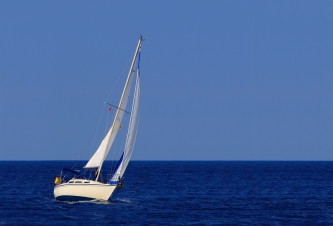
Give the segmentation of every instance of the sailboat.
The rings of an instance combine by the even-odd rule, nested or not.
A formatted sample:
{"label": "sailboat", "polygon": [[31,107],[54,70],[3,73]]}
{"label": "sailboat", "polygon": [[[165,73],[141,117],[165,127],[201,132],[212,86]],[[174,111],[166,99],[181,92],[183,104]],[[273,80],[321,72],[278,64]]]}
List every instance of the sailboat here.
{"label": "sailboat", "polygon": [[[118,106],[114,106],[117,110],[112,124],[106,135],[93,155],[83,168],[83,170],[79,171],[71,169],[63,168],[55,180],[54,195],[57,200],[63,201],[98,200],[109,200],[117,187],[122,187],[123,183],[123,176],[131,157],[135,142],[138,128],[140,99],[140,78],[139,73],[140,69],[139,65],[140,61],[141,43],[143,40],[141,35],[140,37],[134,54],[134,55],[122,94]],[[108,154],[110,149],[114,142],[118,132],[121,127],[124,114],[130,114],[125,146],[121,156],[114,169],[106,182],[103,182],[101,172],[103,164]],[[125,111],[130,94],[131,88],[133,83],[135,83],[131,112]],[[136,74],[134,67],[137,62],[137,67]],[[71,175],[70,179],[66,180],[69,174]]]}

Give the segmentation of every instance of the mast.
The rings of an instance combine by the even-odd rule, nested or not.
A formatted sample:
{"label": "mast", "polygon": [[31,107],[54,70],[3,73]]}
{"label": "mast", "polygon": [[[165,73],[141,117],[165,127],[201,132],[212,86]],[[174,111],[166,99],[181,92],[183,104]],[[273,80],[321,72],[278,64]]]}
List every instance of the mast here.
{"label": "mast", "polygon": [[[103,157],[101,160],[100,165],[97,172],[98,174],[95,180],[96,181],[98,181],[102,167],[104,161],[108,153],[109,149],[110,141],[112,145],[112,143],[119,129],[120,123],[122,119],[123,113],[120,109],[126,108],[126,106],[123,108],[122,106],[124,103],[124,98],[127,91],[128,86],[131,80],[133,70],[136,60],[139,51],[141,47],[142,38],[141,34],[134,54],[134,55],[129,72],[126,81],[121,97],[116,113],[114,119],[113,123],[107,135],[108,136],[107,143],[105,147]],[[125,104],[125,106],[127,104],[127,100],[126,99]],[[111,138],[113,138],[112,142]]]}

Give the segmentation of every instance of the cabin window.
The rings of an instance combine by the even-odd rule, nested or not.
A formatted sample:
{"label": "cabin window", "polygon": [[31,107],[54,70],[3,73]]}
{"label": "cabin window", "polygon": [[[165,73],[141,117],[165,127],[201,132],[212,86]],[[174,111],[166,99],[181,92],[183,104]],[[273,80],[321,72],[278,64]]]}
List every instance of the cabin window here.
{"label": "cabin window", "polygon": [[82,183],[82,181],[75,181],[75,183]]}
{"label": "cabin window", "polygon": [[74,183],[74,181],[69,181],[69,183]]}
{"label": "cabin window", "polygon": [[89,181],[85,181],[84,183],[91,183]]}

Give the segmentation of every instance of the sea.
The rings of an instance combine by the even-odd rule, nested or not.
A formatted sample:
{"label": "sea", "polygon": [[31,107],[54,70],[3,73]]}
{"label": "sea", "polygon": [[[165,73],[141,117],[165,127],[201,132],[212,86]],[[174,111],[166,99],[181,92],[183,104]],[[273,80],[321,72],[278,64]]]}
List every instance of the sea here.
{"label": "sea", "polygon": [[124,188],[118,188],[109,201],[95,200],[91,201],[69,202],[55,200],[53,193],[55,176],[59,174],[62,168],[82,167],[86,162],[62,161],[0,161],[0,225],[333,225],[333,162],[325,161],[131,161],[125,173]]}

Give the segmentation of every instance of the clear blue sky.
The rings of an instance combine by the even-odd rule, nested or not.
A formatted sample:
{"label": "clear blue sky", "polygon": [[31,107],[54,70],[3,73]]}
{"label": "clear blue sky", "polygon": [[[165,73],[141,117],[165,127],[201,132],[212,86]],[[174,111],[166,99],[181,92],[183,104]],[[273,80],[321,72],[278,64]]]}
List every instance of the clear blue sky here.
{"label": "clear blue sky", "polygon": [[[140,33],[146,39],[143,44],[141,62],[141,115],[138,136],[133,156],[133,160],[333,160],[333,1],[301,1],[89,1],[0,1],[0,160],[55,160],[88,159],[103,104],[123,70],[128,67],[128,62],[132,56]],[[117,103],[121,91],[116,91],[112,97]]]}

